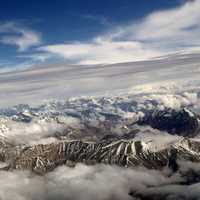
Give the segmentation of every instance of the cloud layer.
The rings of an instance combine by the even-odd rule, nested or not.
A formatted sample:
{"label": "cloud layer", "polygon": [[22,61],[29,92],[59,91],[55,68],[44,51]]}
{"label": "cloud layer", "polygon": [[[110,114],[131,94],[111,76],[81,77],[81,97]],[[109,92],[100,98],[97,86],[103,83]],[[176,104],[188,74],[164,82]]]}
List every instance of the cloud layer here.
{"label": "cloud layer", "polygon": [[47,199],[57,199],[80,200],[78,199],[87,200],[107,200],[116,199],[131,200],[132,198],[128,193],[132,190],[145,189],[148,185],[157,186],[174,182],[180,180],[180,178],[174,177],[164,177],[162,173],[158,171],[148,171],[125,169],[101,165],[93,166],[87,166],[79,164],[74,168],[60,167],[53,172],[48,174],[43,177],[35,176],[27,172],[13,171],[15,172],[0,172],[0,184],[1,182],[0,198],[4,200],[10,200],[14,198],[18,200]]}
{"label": "cloud layer", "polygon": [[[198,199],[200,194],[199,191],[200,187],[199,183],[190,185],[182,185],[181,183],[185,179],[178,173],[171,176],[167,170],[159,171],[142,169],[125,169],[113,166],[113,167],[104,165],[88,166],[79,164],[74,168],[69,168],[64,166],[58,168],[54,171],[44,176],[37,176],[28,172],[20,171],[6,172],[0,171],[0,182],[1,186],[0,193],[0,199],[5,200],[12,200],[13,198],[17,200],[51,200],[55,199],[66,200],[64,199],[73,200],[94,200],[92,199],[101,200],[110,200],[114,199],[119,200],[124,200],[143,199],[135,196],[148,197],[148,199],[155,199],[154,197],[161,197],[156,199],[165,199],[170,200],[174,199],[178,200],[185,199]],[[197,171],[199,170],[199,166],[195,166],[191,163],[186,163],[186,165],[183,169],[183,171],[190,169]],[[180,166],[185,164],[183,161]],[[132,196],[128,195],[132,192]]]}

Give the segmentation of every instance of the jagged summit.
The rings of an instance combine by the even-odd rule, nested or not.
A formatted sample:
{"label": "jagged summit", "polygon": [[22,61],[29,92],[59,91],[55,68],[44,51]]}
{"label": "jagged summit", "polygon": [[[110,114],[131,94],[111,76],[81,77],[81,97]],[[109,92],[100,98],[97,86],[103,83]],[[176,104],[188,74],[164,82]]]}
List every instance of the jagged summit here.
{"label": "jagged summit", "polygon": [[[110,134],[117,136],[128,134],[127,137],[130,138],[130,133],[134,136],[133,125],[136,124],[139,126],[138,130],[147,125],[155,129],[167,132],[171,134],[176,134],[188,137],[193,137],[199,134],[199,121],[200,117],[195,113],[193,108],[187,107],[181,107],[177,109],[160,106],[158,101],[145,101],[142,103],[130,96],[120,98],[110,98],[89,98],[71,99],[64,101],[47,103],[37,107],[32,107],[23,104],[7,109],[0,109],[0,130],[2,134],[12,130],[12,124],[17,124],[22,125],[25,127],[31,124],[38,124],[42,126],[43,123],[53,123],[63,127],[66,131],[61,130],[53,131],[65,136],[67,133],[71,132],[72,139],[77,139],[84,132],[89,133],[93,132],[95,136],[99,135],[98,139]],[[72,132],[81,133],[76,136],[77,135]]]}

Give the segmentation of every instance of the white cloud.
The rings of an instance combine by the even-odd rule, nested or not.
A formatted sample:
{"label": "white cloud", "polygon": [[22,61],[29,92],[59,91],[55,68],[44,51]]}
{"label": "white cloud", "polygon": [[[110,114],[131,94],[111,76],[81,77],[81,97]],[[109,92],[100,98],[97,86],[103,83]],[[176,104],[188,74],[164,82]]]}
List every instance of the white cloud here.
{"label": "white cloud", "polygon": [[200,32],[200,11],[199,13],[200,7],[200,0],[194,0],[196,1],[191,1],[184,4],[180,7],[168,10],[154,12],[145,18],[140,22],[136,24],[132,24],[124,30],[119,33],[118,37],[127,37],[130,41],[132,39],[150,43],[154,46],[158,47],[161,49],[169,48],[170,49],[179,48],[183,46],[192,46],[200,44],[199,36]]}
{"label": "white cloud", "polygon": [[199,37],[200,31],[200,22],[199,24],[200,16],[200,0],[185,2],[182,6],[166,10],[154,12],[143,19],[139,21],[130,23],[129,25],[118,27],[106,34],[100,35],[87,42],[78,42],[59,44],[54,44],[41,47],[37,50],[47,52],[64,57],[64,58],[80,64],[114,63],[121,62],[144,60],[181,50],[190,50],[200,45],[200,41]]}
{"label": "white cloud", "polygon": [[[47,199],[74,200],[109,200],[113,199],[117,200],[156,199],[163,199],[170,200],[174,199],[178,200],[187,199],[199,199],[200,195],[200,185],[199,183],[188,185],[182,184],[186,181],[187,177],[182,176],[180,172],[171,175],[167,170],[159,171],[151,170],[140,168],[132,169],[122,168],[114,166],[104,165],[87,166],[82,164],[78,164],[73,168],[69,168],[64,166],[60,167],[49,173],[43,176],[38,176],[26,171],[0,171],[0,182],[1,186],[0,195],[0,199],[5,200],[10,200],[14,199],[19,200]],[[199,172],[199,164],[197,164],[186,162],[180,162],[181,171],[187,171],[192,169],[192,171]],[[132,196],[128,195],[132,191]]]}
{"label": "white cloud", "polygon": [[36,32],[29,29],[23,27],[16,23],[12,22],[6,22],[8,23],[0,24],[0,32],[2,35],[0,39],[0,42],[6,44],[10,45],[14,45],[18,47],[18,51],[24,51],[33,46],[39,45],[41,42],[41,38],[40,34]]}
{"label": "white cloud", "polygon": [[[162,172],[153,170],[120,168],[115,166],[103,165],[88,166],[81,164],[77,164],[75,168],[70,168],[63,166],[56,169],[54,171],[43,176],[37,176],[26,171],[14,171],[10,172],[0,171],[0,182],[1,186],[0,195],[0,199],[7,200],[17,199],[18,200],[25,200],[41,199],[45,200],[49,199],[72,200],[112,200],[112,199],[119,200],[128,200],[135,199],[128,194],[132,191],[140,193],[141,190],[144,195],[149,192],[149,188],[157,189],[157,194],[161,190],[160,194],[166,193],[159,188],[172,184],[176,184],[182,180],[179,174],[168,177]],[[187,186],[183,186],[182,190],[178,190],[177,193],[182,191],[184,194],[183,197],[185,197],[184,189],[187,189]],[[173,187],[168,193],[175,193]],[[194,194],[199,194],[198,190]]]}
{"label": "white cloud", "polygon": [[126,41],[116,41],[97,38],[95,40],[88,43],[80,43],[62,44],[52,45],[41,47],[38,49],[41,51],[49,52],[53,54],[56,54],[66,59],[68,59],[78,63],[79,64],[90,64],[109,63],[124,62],[136,60],[142,60],[145,58],[151,58],[151,57],[159,55],[159,52],[153,50],[147,49],[144,48],[142,44],[138,42]]}

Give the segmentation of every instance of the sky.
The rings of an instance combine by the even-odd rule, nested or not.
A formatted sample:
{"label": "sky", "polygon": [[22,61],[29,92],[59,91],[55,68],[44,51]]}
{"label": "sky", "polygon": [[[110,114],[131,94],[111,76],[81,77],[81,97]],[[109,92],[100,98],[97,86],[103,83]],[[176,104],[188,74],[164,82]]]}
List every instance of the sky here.
{"label": "sky", "polygon": [[14,1],[9,0],[1,2],[0,13],[0,72],[15,69],[24,68],[43,63],[56,63],[61,62],[72,64],[105,64],[125,62],[147,60],[176,52],[191,51],[199,50],[200,42],[199,33],[200,35],[200,0],[155,0],[151,1],[147,0],[103,0],[99,1],[95,0],[58,0],[60,1],[45,0],[41,1],[37,0],[16,0]]}

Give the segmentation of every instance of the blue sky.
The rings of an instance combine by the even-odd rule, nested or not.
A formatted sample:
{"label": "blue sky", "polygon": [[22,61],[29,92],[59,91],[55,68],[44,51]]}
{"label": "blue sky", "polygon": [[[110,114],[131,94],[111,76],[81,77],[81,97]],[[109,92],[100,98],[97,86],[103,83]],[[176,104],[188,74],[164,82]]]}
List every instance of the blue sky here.
{"label": "blue sky", "polygon": [[49,1],[45,0],[41,1],[37,0],[17,0],[13,1],[9,0],[1,3],[0,12],[0,69],[7,70],[12,68],[25,67],[40,63],[63,62],[77,64],[91,64],[108,63],[125,62],[149,59],[178,51],[193,50],[198,50],[200,41],[199,37],[200,31],[200,0],[189,1],[181,0],[155,0],[151,1],[147,0],[103,0],[99,1],[95,0],[69,0]]}

